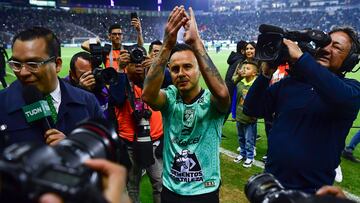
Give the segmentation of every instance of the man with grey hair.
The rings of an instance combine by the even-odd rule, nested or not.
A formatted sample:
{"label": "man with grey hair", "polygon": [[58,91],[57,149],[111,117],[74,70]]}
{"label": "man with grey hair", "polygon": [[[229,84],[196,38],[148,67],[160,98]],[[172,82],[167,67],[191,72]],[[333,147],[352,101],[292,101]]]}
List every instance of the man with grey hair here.
{"label": "man with grey hair", "polygon": [[262,66],[262,72],[248,92],[244,105],[244,114],[261,118],[273,118],[273,125],[268,137],[268,157],[265,167],[265,172],[271,173],[287,188],[301,190],[306,192],[315,193],[322,185],[332,185],[335,177],[335,169],[340,163],[340,158],[346,138],[353,123],[357,116],[360,105],[360,83],[353,79],[344,78],[345,73],[350,71],[359,61],[358,53],[360,48],[356,32],[351,27],[341,27],[333,29],[330,33],[331,42],[326,46],[317,50],[314,56],[302,51],[295,42],[286,39],[282,40],[289,50],[290,76],[269,87],[269,83],[274,70],[266,66]]}

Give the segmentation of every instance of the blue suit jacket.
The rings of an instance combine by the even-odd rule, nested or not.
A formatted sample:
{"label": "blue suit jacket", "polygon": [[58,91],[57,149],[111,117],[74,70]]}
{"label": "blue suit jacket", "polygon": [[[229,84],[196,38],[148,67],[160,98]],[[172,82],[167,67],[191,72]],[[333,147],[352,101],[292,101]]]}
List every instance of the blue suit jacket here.
{"label": "blue suit jacket", "polygon": [[264,170],[273,174],[282,184],[286,188],[301,190],[308,192],[314,192],[324,185],[332,185],[335,177],[335,169],[340,163],[340,158],[345,142],[346,137],[359,111],[360,105],[360,81],[340,77],[319,64],[315,60],[309,53],[304,53],[293,66],[290,76],[269,87],[270,80],[261,75],[256,80],[251,87],[244,102],[244,113],[248,115],[263,118],[273,118],[273,124],[268,136],[268,149],[267,154],[268,158]]}
{"label": "blue suit jacket", "polygon": [[[23,142],[30,142],[45,143],[44,135],[45,129],[40,125],[27,123],[23,112],[22,107],[26,105],[22,95],[23,85],[17,80],[6,89],[0,91],[0,125],[6,124],[6,128],[4,131],[0,131],[0,150],[5,147],[14,143]],[[58,114],[58,120],[55,126],[55,128],[67,135],[74,129],[77,123],[87,118],[96,118],[103,117],[103,114],[97,101],[94,95],[78,88],[73,87],[59,79],[61,94],[61,102]]]}

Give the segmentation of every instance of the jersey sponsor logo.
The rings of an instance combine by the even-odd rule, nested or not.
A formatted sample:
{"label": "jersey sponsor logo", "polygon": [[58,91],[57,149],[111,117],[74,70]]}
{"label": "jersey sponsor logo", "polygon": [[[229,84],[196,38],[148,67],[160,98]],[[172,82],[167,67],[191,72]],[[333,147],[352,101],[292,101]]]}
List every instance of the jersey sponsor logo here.
{"label": "jersey sponsor logo", "polygon": [[177,137],[173,139],[172,138],[172,143],[175,143],[180,146],[185,147],[192,144],[196,144],[199,143],[200,139],[201,136],[197,137],[188,139],[179,138]]}
{"label": "jersey sponsor logo", "polygon": [[178,182],[192,182],[196,181],[203,182],[203,173],[201,167],[195,154],[194,153],[190,153],[190,150],[184,149],[180,153],[176,153],[174,159],[170,174],[172,179]]}

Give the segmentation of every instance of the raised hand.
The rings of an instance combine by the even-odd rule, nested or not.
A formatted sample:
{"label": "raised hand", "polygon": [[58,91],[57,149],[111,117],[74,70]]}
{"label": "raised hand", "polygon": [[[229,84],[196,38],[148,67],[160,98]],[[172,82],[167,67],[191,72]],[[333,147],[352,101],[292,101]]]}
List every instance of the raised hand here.
{"label": "raised hand", "polygon": [[131,25],[135,28],[138,33],[141,32],[142,32],[142,30],[141,23],[139,18],[135,18],[131,19]]}
{"label": "raised hand", "polygon": [[168,21],[165,28],[164,41],[163,46],[168,48],[171,49],[175,45],[177,40],[177,36],[179,29],[187,23],[189,19],[188,18],[185,13],[185,10],[183,6],[178,7],[177,5],[172,11],[169,16]]}
{"label": "raised hand", "polygon": [[184,42],[187,44],[192,46],[195,43],[193,42],[197,42],[201,41],[200,35],[199,34],[195,17],[194,13],[191,7],[189,7],[189,14],[185,13],[185,14],[189,19],[185,25],[184,26],[185,31],[184,36]]}

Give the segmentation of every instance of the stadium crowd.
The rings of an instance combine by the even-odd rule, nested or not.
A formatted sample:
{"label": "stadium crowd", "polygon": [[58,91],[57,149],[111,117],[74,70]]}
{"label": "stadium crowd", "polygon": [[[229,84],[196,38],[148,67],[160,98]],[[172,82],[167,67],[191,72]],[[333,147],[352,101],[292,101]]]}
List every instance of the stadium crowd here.
{"label": "stadium crowd", "polygon": [[[297,30],[307,28],[319,29],[327,32],[333,24],[349,25],[359,29],[360,27],[360,8],[355,8],[347,9],[343,8],[332,12],[328,12],[323,10],[315,11],[295,11],[266,11],[257,12],[253,11],[243,12],[200,14],[198,20],[198,25],[202,39],[207,41],[218,40],[230,40],[235,43],[240,38],[249,41],[253,41],[257,39],[258,31],[258,25],[263,24],[272,24],[280,27]],[[121,24],[125,32],[130,34],[125,36],[124,42],[136,42],[136,33],[131,33],[129,29],[129,16],[123,14],[119,15],[104,13],[77,13],[70,11],[50,9],[20,8],[13,8],[1,8],[0,19],[0,32],[5,32],[14,35],[22,29],[34,25],[39,25],[51,28],[59,37],[62,43],[72,43],[71,39],[75,37],[80,37],[85,38],[98,36],[102,39],[107,39],[104,29],[113,23],[117,23]],[[145,42],[150,42],[163,37],[163,29],[168,17],[146,16],[140,16],[144,26],[143,33]],[[9,38],[5,38],[5,35],[0,35],[0,40],[10,44]]]}

